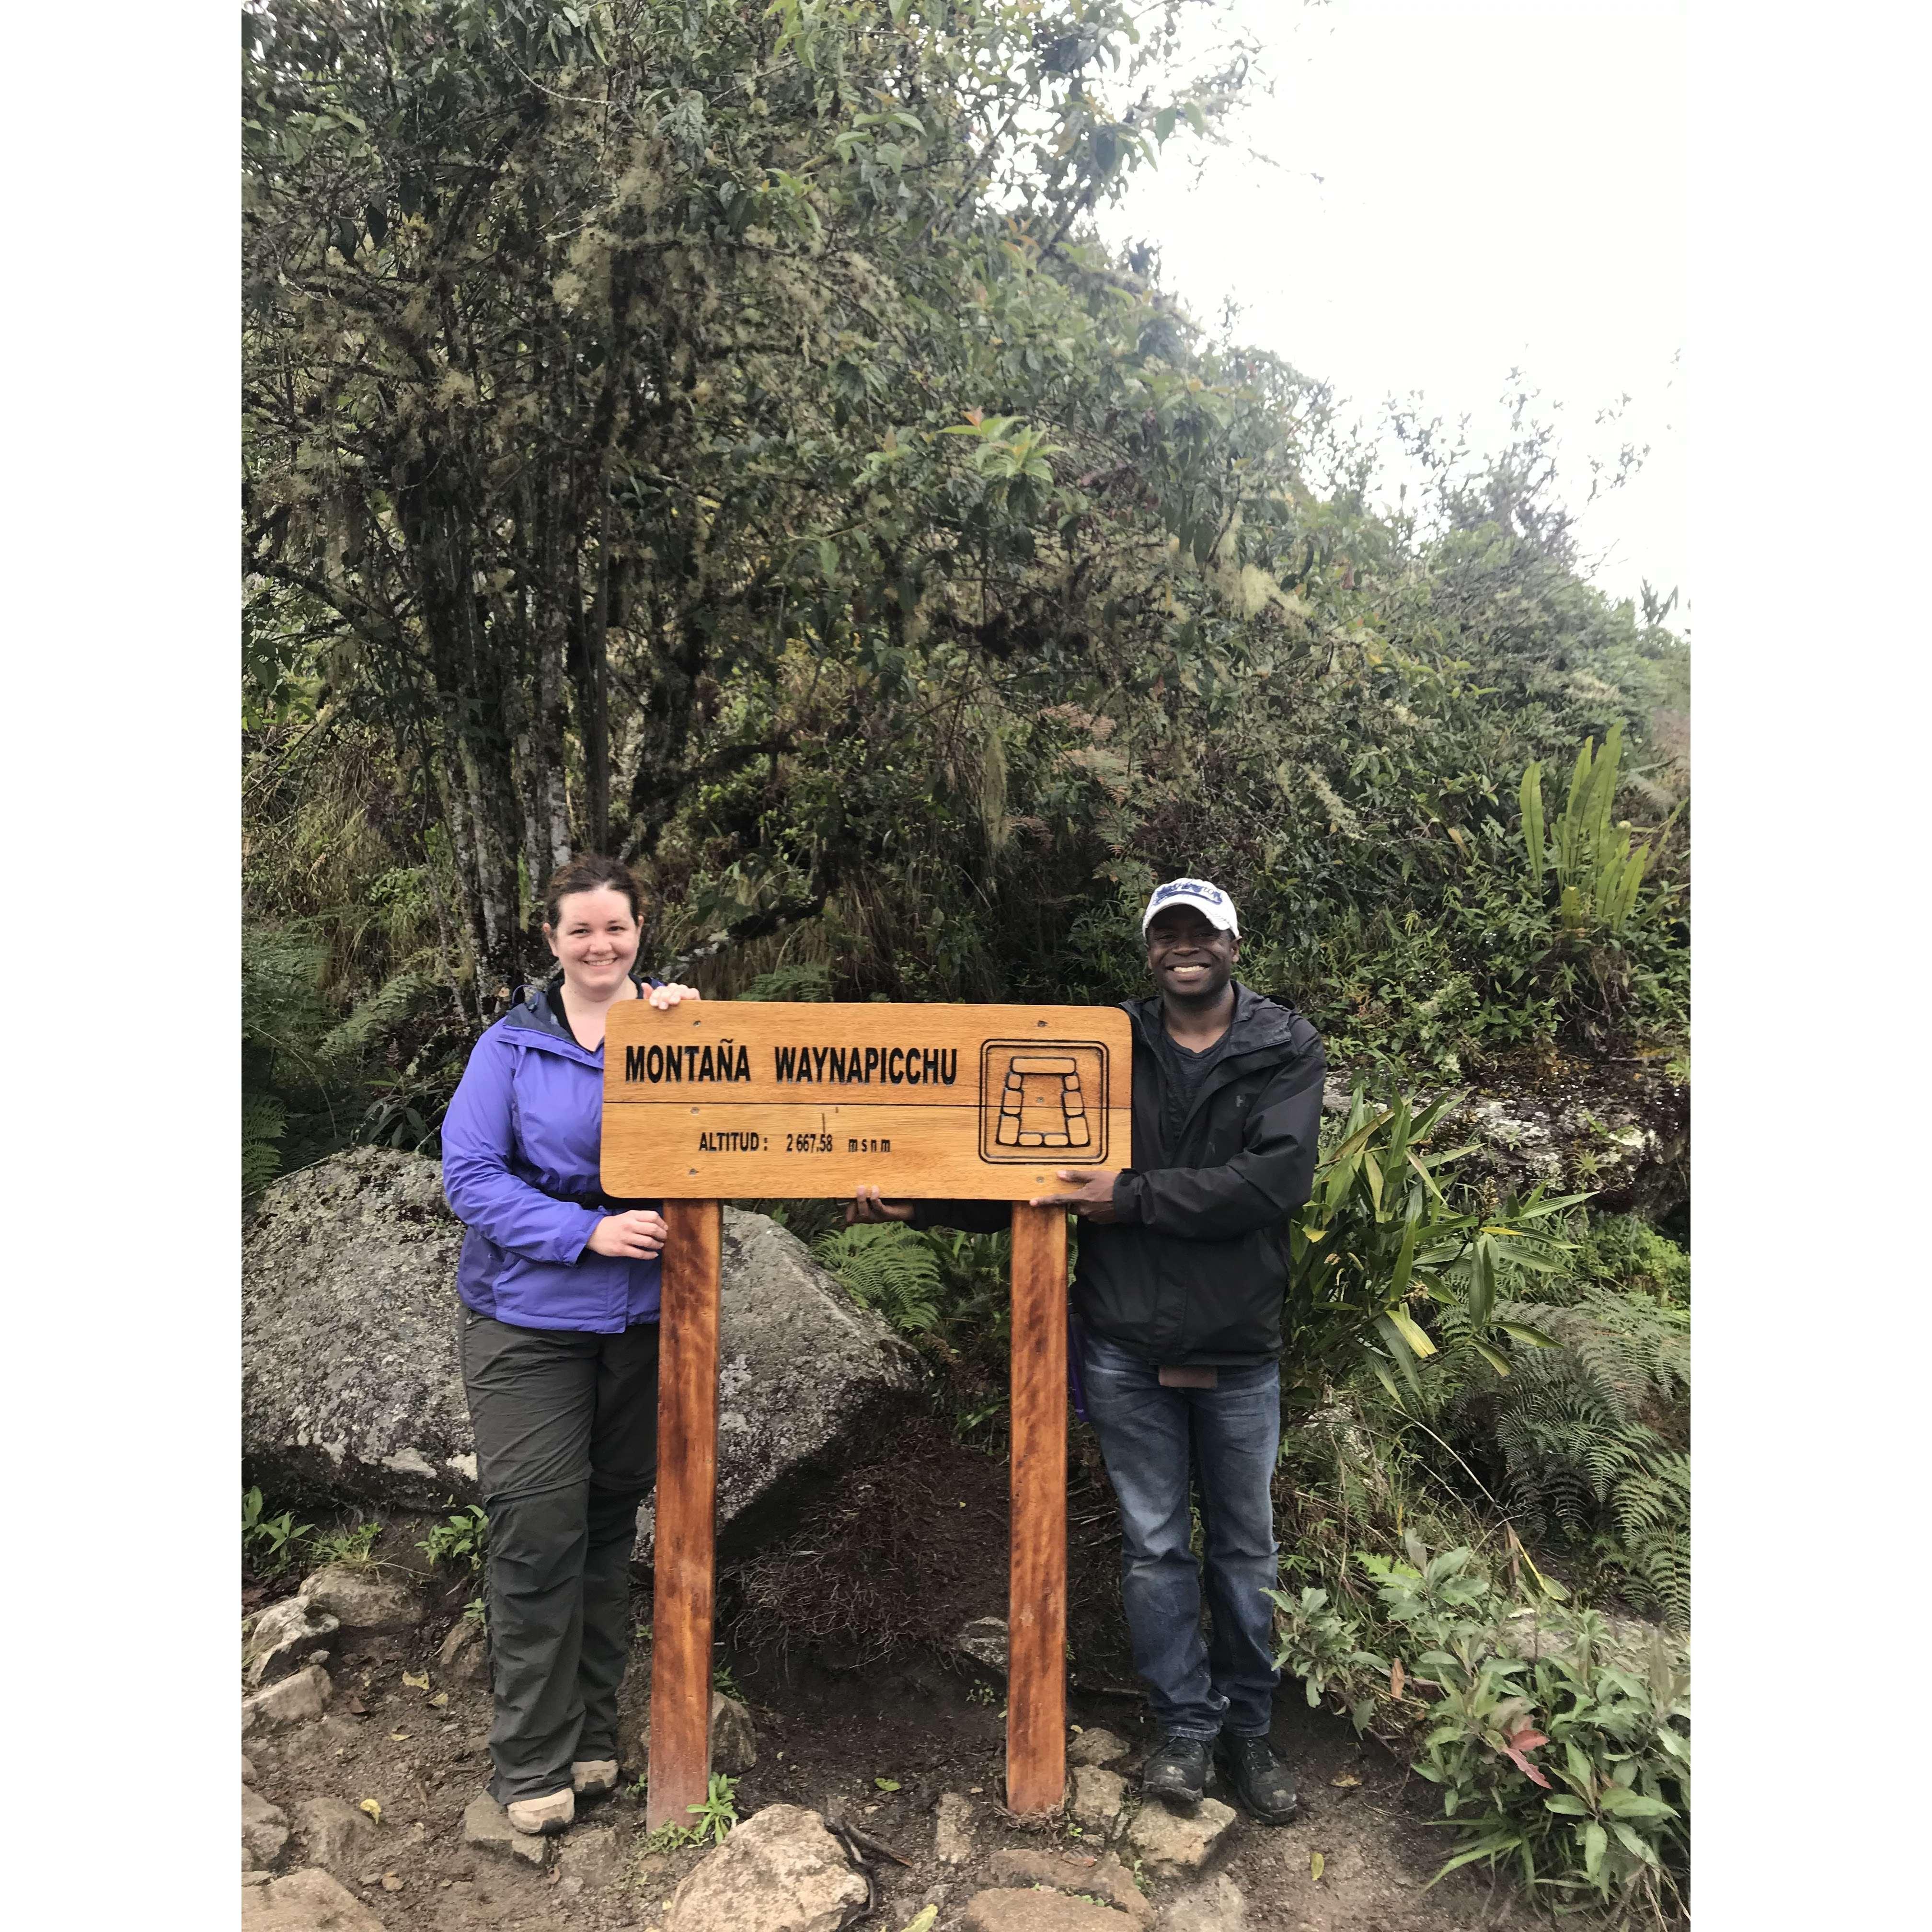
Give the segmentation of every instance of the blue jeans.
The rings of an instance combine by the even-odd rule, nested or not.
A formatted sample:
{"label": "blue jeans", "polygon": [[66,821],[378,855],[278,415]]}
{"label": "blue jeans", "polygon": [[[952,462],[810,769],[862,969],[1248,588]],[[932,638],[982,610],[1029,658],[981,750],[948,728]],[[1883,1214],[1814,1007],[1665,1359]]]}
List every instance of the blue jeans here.
{"label": "blue jeans", "polygon": [[[1278,1581],[1270,1488],[1280,1437],[1278,1364],[1221,1369],[1215,1389],[1162,1388],[1155,1366],[1103,1338],[1083,1332],[1080,1350],[1086,1404],[1120,1507],[1123,1531],[1123,1598],[1136,1669],[1150,1685],[1151,1708],[1162,1732],[1211,1740],[1225,1728],[1238,1735],[1266,1734],[1279,1673],[1273,1662],[1272,1604],[1262,1593]],[[1190,1465],[1198,1470],[1204,1540],[1205,1590],[1213,1634],[1204,1641],[1201,1628],[1202,1572],[1190,1549]]]}

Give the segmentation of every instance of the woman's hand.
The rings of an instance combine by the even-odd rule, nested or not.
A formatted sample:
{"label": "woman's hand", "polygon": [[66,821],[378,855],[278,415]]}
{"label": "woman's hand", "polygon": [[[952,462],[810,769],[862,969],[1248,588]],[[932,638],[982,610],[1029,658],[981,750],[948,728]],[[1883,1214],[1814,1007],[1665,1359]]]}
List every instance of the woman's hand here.
{"label": "woman's hand", "polygon": [[846,1209],[846,1224],[883,1222],[889,1221],[909,1222],[913,1217],[914,1207],[910,1202],[884,1202],[878,1187],[861,1187]]}
{"label": "woman's hand", "polygon": [[668,1231],[663,1216],[654,1210],[640,1209],[607,1216],[594,1226],[586,1244],[586,1249],[613,1258],[650,1258],[660,1253]]}
{"label": "woman's hand", "polygon": [[678,982],[646,988],[649,1003],[656,1009],[667,1010],[685,1000],[698,1000],[703,997],[696,988]]}

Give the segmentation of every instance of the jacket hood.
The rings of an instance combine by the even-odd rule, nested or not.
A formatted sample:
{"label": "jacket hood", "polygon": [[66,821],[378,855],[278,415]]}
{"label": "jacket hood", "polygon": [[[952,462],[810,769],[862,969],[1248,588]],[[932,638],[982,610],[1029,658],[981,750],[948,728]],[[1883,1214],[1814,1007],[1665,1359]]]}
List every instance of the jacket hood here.
{"label": "jacket hood", "polygon": [[[1236,1004],[1228,1035],[1224,1059],[1231,1060],[1254,1052],[1286,1046],[1292,1042],[1297,1015],[1292,1008],[1238,981],[1234,982]],[[1157,1033],[1162,1024],[1162,1000],[1158,994],[1120,1003],[1144,1043],[1151,1047],[1157,1044]]]}

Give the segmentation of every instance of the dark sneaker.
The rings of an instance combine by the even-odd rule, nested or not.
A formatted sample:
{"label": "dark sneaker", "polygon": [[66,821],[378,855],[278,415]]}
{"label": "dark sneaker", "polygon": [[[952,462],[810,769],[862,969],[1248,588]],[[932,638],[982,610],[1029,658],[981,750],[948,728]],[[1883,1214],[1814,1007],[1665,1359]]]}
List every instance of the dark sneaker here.
{"label": "dark sneaker", "polygon": [[1224,1732],[1216,1743],[1215,1760],[1240,1804],[1261,1822],[1270,1825],[1286,1823],[1294,1816],[1298,1806],[1294,1780],[1280,1759],[1273,1752],[1265,1736],[1238,1736]]}
{"label": "dark sneaker", "polygon": [[1144,1763],[1142,1784],[1145,1792],[1160,1798],[1171,1807],[1191,1814],[1197,1808],[1204,1791],[1209,1750],[1205,1740],[1187,1736],[1166,1736]]}

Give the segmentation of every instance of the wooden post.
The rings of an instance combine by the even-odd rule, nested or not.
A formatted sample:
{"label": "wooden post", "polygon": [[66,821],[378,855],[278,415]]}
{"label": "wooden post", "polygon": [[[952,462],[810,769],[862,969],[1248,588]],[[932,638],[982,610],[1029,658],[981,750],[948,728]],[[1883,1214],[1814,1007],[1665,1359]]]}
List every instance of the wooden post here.
{"label": "wooden post", "polygon": [[662,1209],[668,1228],[662,1268],[651,1704],[646,1826],[693,1822],[687,1808],[708,1797],[715,1553],[722,1204],[716,1200],[665,1200]]}
{"label": "wooden post", "polygon": [[1012,1210],[1011,1468],[1007,1806],[1022,1814],[1053,1811],[1062,1804],[1065,1784],[1067,1347],[1066,1211],[1016,1203]]}

